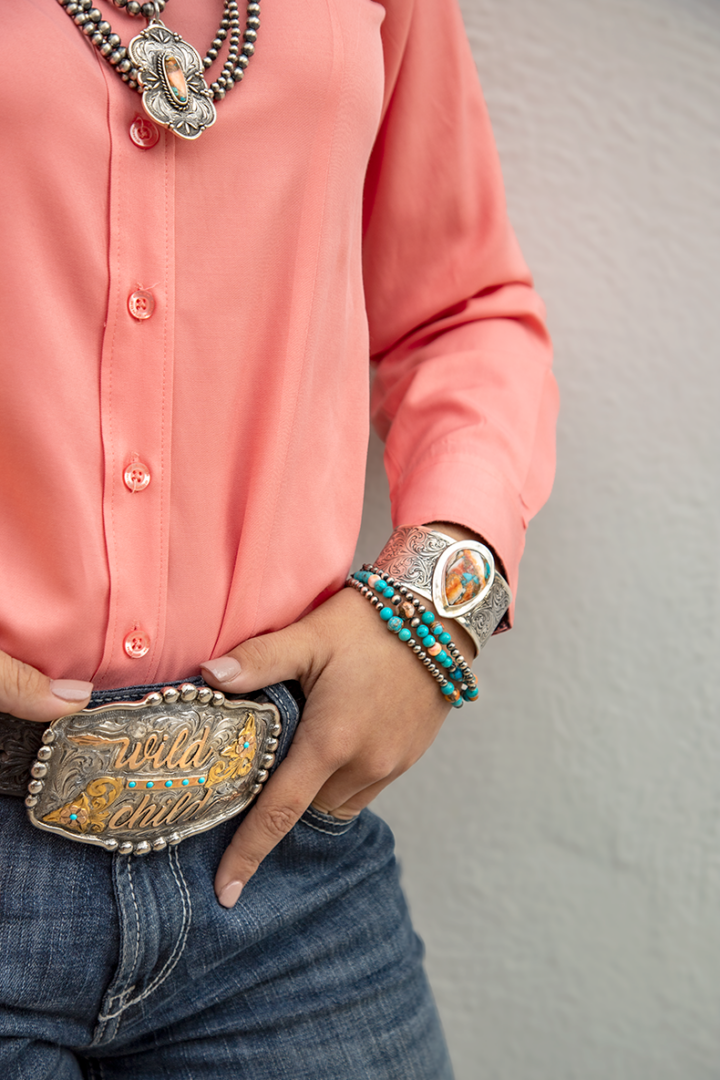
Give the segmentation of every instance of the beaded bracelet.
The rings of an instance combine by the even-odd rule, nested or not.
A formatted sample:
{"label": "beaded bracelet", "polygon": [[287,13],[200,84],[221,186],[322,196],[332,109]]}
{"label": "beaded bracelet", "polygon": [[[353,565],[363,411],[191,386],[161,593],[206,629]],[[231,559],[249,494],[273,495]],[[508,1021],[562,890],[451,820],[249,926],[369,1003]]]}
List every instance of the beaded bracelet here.
{"label": "beaded bracelet", "polygon": [[364,564],[363,568],[348,578],[346,583],[366,598],[379,612],[388,629],[409,647],[439,684],[441,692],[455,708],[463,707],[464,701],[476,700],[479,692],[474,674],[448,633],[432,611],[428,610],[410,590],[373,564]]}

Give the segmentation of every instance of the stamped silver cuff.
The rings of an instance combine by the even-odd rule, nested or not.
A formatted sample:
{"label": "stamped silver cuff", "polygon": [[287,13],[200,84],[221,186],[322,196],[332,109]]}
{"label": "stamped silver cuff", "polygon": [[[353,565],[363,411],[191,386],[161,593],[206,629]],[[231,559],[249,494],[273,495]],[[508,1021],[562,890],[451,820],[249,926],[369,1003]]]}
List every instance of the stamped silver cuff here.
{"label": "stamped silver cuff", "polygon": [[188,683],[147,694],[140,702],[120,702],[92,707],[53,721],[42,735],[25,802],[31,822],[38,828],[122,854],[147,854],[211,828],[245,809],[261,789],[275,760],[281,726],[279,711],[274,704],[226,697],[222,693]]}
{"label": "stamped silver cuff", "polygon": [[376,561],[377,565],[399,583],[432,602],[441,616],[454,619],[466,630],[479,651],[498,627],[512,600],[511,589],[495,566],[494,556],[488,547],[475,540],[458,541],[444,533],[421,526],[404,526],[396,529]]}

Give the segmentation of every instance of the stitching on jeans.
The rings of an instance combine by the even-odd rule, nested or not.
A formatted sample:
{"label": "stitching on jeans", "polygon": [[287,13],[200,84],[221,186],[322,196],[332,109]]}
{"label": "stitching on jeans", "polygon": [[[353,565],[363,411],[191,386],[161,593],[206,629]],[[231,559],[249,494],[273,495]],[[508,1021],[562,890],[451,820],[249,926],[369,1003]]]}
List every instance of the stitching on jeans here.
{"label": "stitching on jeans", "polygon": [[349,830],[345,829],[336,831],[335,830],[323,829],[316,825],[308,821],[303,822],[310,828],[321,833],[328,835],[335,836],[342,835]]}
{"label": "stitching on jeans", "polygon": [[[184,949],[189,931],[190,923],[188,916],[192,914],[192,906],[189,891],[180,867],[177,851],[173,849],[169,853],[170,866],[179,889],[183,908],[183,921],[178,939],[171,955],[159,974],[151,984],[141,995],[134,999],[123,1003],[117,1011],[104,1017],[105,1021],[117,1017],[128,1008],[142,1001],[167,979],[171,972],[177,964]],[[182,885],[174,868],[172,857],[174,853],[177,864],[177,870],[182,880]],[[126,993],[127,995],[134,989],[133,985]]]}
{"label": "stitching on jeans", "polygon": [[140,951],[140,916],[134,888],[133,877],[133,866],[132,855],[128,859],[128,878],[136,919],[135,951],[135,955],[132,967],[136,967]]}
{"label": "stitching on jeans", "polygon": [[[92,1045],[96,1045],[103,1039],[108,1021],[119,1013],[111,1012],[98,1014],[97,1022],[98,1026],[93,1039]],[[120,954],[116,982],[125,977],[127,941],[127,935],[121,931],[120,944]],[[109,996],[106,1007],[111,1011],[117,1002],[121,1003],[134,989],[134,985],[126,987]],[[127,858],[127,865],[130,884],[136,915],[136,947],[135,962],[136,964],[139,948],[139,914],[132,885],[131,870],[131,857]],[[121,865],[119,856],[115,856],[114,865],[114,876],[118,893],[120,888],[118,877]]]}
{"label": "stitching on jeans", "polygon": [[[158,975],[142,994],[131,1000],[124,1002],[116,1012],[103,1017],[106,1021],[122,1014],[126,1009],[139,1003],[145,999],[167,979],[179,961],[186,943],[191,923],[192,905],[189,890],[180,866],[177,849],[172,849],[169,853],[169,861],[172,872],[180,892],[183,910],[183,919],[178,939],[171,955]],[[175,858],[175,867],[173,863],[173,854]]]}
{"label": "stitching on jeans", "polygon": [[[309,806],[306,811],[306,813],[326,823],[329,823],[327,819],[333,815],[323,814],[316,810],[311,806]],[[342,824],[348,824],[346,822]]]}
{"label": "stitching on jeans", "polygon": [[296,700],[282,682],[264,688],[281,701],[289,715],[287,719],[294,719],[295,715],[298,711],[298,706]]}
{"label": "stitching on jeans", "polygon": [[[324,832],[335,834],[335,832],[340,833],[347,831],[357,820],[357,815],[346,822],[338,822],[338,825],[334,831],[329,829],[320,829],[308,821],[304,822],[311,827]],[[305,813],[311,815],[324,824],[332,825],[327,819],[328,815],[323,815],[316,811],[312,807],[308,807]]]}
{"label": "stitching on jeans", "polygon": [[[189,932],[191,922],[192,908],[190,893],[179,863],[179,855],[176,848],[169,851],[169,861],[173,876],[180,892],[183,908],[183,919],[178,940],[172,954],[161,971],[151,985],[137,998],[125,1004],[124,1009],[142,1000],[146,997],[165,981],[179,961],[185,946]],[[173,855],[175,864],[173,866]]]}
{"label": "stitching on jeans", "polygon": [[[132,898],[136,921],[135,950],[135,955],[133,961],[133,968],[136,966],[139,955],[140,947],[140,919],[139,910],[134,889],[132,874],[132,856],[127,856],[128,881]],[[133,990],[135,986],[131,986],[111,997],[108,1003],[108,1008],[117,1001],[122,1002]],[[98,1020],[104,1024],[119,1015],[124,1010],[125,1005],[121,1004],[118,1011],[106,1013],[99,1016]],[[123,967],[125,959],[123,955]]]}

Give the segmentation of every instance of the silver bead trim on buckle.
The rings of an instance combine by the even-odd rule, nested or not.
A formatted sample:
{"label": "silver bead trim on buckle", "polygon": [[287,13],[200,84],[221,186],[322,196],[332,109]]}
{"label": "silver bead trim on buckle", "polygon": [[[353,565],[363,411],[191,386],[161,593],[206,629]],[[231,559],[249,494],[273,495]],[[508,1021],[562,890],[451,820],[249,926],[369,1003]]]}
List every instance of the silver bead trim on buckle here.
{"label": "silver bead trim on buckle", "polygon": [[98,845],[110,852],[141,855],[176,844],[243,811],[260,791],[274,762],[281,726],[277,706],[243,699],[228,699],[220,692],[188,683],[148,694],[141,702],[117,703],[84,710],[53,721],[43,734],[43,744],[38,750],[25,802],[31,822],[37,827],[80,842]]}

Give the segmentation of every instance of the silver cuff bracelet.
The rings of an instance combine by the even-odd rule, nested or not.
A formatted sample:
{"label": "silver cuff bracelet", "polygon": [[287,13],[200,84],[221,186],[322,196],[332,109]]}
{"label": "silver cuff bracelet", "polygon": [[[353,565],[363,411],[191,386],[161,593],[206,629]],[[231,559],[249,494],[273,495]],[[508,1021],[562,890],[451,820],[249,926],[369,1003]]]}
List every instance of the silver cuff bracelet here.
{"label": "silver cuff bracelet", "polygon": [[456,620],[471,637],[478,652],[495,631],[511,603],[512,595],[508,584],[496,568],[493,554],[484,544],[474,540],[455,541],[450,535],[422,526],[402,526],[395,531],[376,561],[377,565],[402,584],[433,603],[440,616]]}

